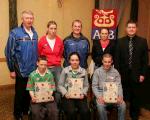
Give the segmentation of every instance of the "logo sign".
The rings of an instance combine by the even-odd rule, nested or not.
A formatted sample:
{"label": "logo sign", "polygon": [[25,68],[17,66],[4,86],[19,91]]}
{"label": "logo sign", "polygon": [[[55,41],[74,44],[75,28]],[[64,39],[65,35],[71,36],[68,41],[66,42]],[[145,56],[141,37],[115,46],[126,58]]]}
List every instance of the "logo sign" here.
{"label": "logo sign", "polygon": [[116,39],[116,35],[117,21],[117,11],[115,9],[107,10],[109,9],[105,10],[99,10],[95,9],[93,10],[92,19],[92,35],[91,35],[93,40],[97,40],[101,38],[100,37],[99,32],[101,28],[105,28],[104,27],[109,29],[109,39]]}

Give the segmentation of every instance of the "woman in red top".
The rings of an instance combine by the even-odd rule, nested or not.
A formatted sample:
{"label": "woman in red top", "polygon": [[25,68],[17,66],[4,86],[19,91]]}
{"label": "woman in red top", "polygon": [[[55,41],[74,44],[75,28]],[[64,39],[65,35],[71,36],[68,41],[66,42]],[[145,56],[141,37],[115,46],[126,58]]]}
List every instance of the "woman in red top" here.
{"label": "woman in red top", "polygon": [[[46,35],[42,36],[39,41],[38,45],[38,49],[39,55],[43,55],[47,57],[48,63],[48,67],[53,74],[54,75],[56,87],[57,87],[58,80],[59,80],[62,69],[61,66],[61,62],[63,54],[64,46],[63,47],[63,42],[60,37],[59,37],[56,35],[57,31],[57,25],[55,21],[49,21],[47,25],[47,31]],[[60,99],[58,93],[56,97],[56,101],[58,104]]]}
{"label": "woman in red top", "polygon": [[114,57],[115,49],[115,40],[109,40],[108,37],[109,33],[109,29],[107,28],[101,28],[100,33],[100,40],[93,40],[92,56],[92,58],[95,63],[95,68],[97,68],[101,66],[102,64],[102,58],[103,54],[109,53],[110,54]]}

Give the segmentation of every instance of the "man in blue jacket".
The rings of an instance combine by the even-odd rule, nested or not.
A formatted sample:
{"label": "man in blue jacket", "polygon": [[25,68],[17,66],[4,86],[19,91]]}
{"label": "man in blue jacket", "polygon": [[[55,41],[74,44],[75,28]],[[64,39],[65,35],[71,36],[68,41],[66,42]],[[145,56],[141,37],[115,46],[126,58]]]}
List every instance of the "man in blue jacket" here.
{"label": "man in blue jacket", "polygon": [[80,66],[84,68],[87,68],[87,60],[89,52],[89,50],[90,48],[88,39],[81,33],[82,27],[82,22],[79,20],[74,20],[72,23],[72,32],[69,36],[64,39],[64,59],[65,59],[64,63],[64,67],[70,66],[69,65],[69,63],[68,58],[70,53],[74,52],[78,52],[81,58],[80,62]]}
{"label": "man in blue jacket", "polygon": [[26,91],[26,86],[29,74],[36,68],[37,54],[37,47],[38,37],[36,32],[32,26],[33,24],[34,16],[32,12],[30,11],[23,11],[22,14],[22,22],[21,26],[18,27],[11,30],[5,50],[5,53],[9,70],[10,72],[10,77],[14,79],[16,79],[15,90],[14,110],[14,115],[16,119],[17,120],[22,120],[23,114],[27,113],[30,101],[30,97],[29,96],[28,91]]}

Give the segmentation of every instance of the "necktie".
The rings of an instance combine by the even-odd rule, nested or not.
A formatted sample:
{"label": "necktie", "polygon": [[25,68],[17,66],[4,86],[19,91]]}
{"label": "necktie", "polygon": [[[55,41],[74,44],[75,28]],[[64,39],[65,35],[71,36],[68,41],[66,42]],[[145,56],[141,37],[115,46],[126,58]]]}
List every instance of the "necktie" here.
{"label": "necktie", "polygon": [[134,39],[130,38],[129,43],[129,67],[132,67],[132,63],[133,51],[133,40]]}

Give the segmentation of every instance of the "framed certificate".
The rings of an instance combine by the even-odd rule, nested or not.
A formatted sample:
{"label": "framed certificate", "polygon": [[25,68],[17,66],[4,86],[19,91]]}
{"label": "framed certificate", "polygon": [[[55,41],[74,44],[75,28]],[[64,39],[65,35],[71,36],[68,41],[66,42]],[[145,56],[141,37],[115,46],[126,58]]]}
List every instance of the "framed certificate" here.
{"label": "framed certificate", "polygon": [[35,83],[35,96],[37,99],[36,103],[37,101],[37,103],[42,102],[46,102],[51,101],[51,97],[53,93],[54,92],[50,90],[50,84],[47,82],[39,82]]}
{"label": "framed certificate", "polygon": [[75,99],[79,99],[82,94],[83,84],[83,79],[85,78],[67,78],[68,82],[68,93],[70,94],[70,98]]}
{"label": "framed certificate", "polygon": [[103,97],[105,102],[108,103],[117,103],[118,91],[118,84],[114,82],[105,82],[103,86]]}

